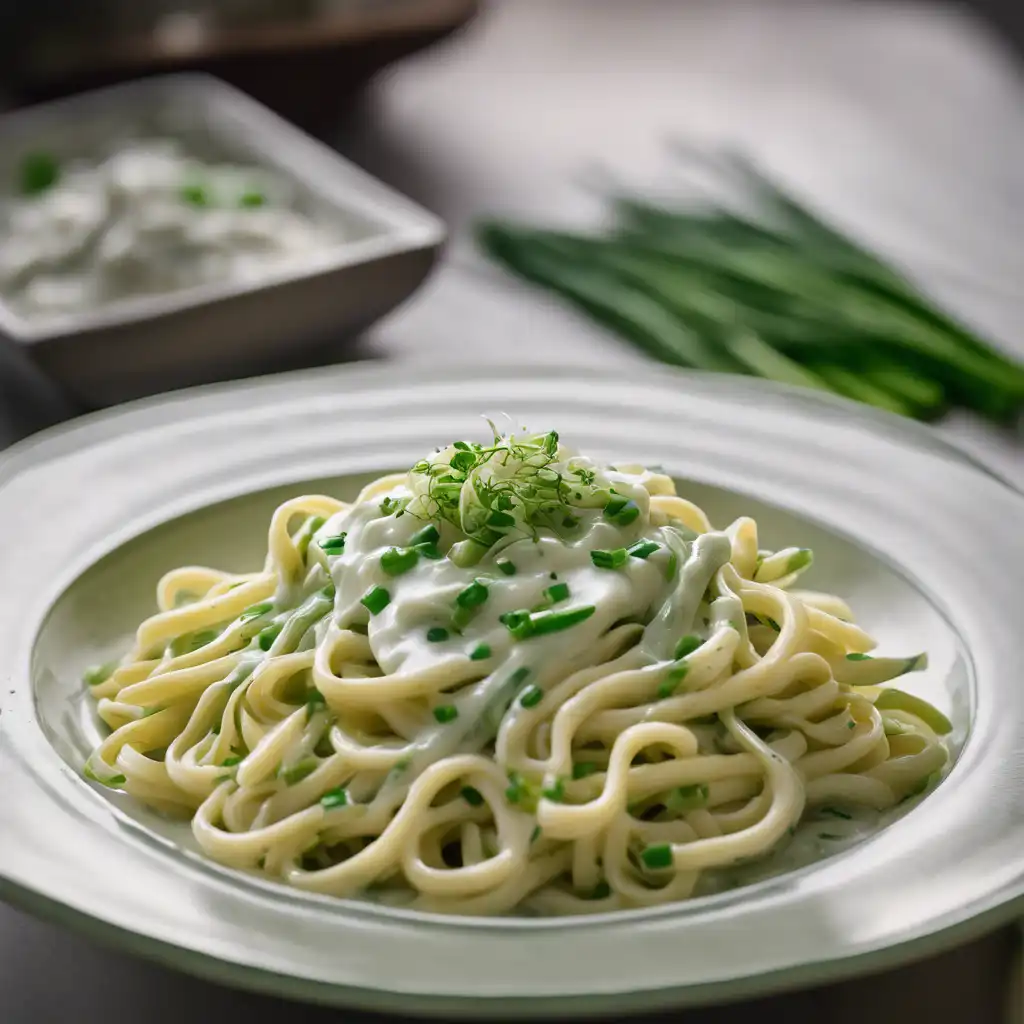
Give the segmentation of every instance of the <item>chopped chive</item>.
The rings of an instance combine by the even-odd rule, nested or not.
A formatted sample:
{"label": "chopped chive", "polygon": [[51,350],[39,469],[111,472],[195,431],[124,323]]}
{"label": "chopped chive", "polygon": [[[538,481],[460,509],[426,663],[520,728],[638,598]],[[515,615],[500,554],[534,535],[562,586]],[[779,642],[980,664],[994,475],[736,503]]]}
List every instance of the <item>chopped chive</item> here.
{"label": "chopped chive", "polygon": [[657,688],[657,694],[659,698],[666,699],[674,694],[680,684],[685,678],[688,673],[689,667],[684,663],[673,666],[668,672],[664,680]]}
{"label": "chopped chive", "polygon": [[280,771],[279,774],[287,786],[292,786],[302,781],[314,772],[318,765],[317,761],[313,759],[306,759],[291,767]]}
{"label": "chopped chive", "polygon": [[505,576],[510,576],[516,574],[516,566],[509,559],[499,559],[495,562],[497,567]]}
{"label": "chopped chive", "polygon": [[513,686],[526,680],[530,673],[530,669],[525,666],[521,666],[513,672],[509,679]]}
{"label": "chopped chive", "polygon": [[426,635],[428,642],[435,643],[443,642],[449,638],[449,632],[446,628],[438,626],[439,627],[433,627],[428,630]]}
{"label": "chopped chive", "polygon": [[266,197],[261,191],[250,189],[243,192],[240,196],[238,202],[240,207],[249,209],[263,207],[266,203]]}
{"label": "chopped chive", "polygon": [[413,550],[423,557],[432,560],[438,560],[444,557],[435,543],[421,543],[413,546]]}
{"label": "chopped chive", "polygon": [[240,617],[241,621],[246,621],[260,617],[273,610],[273,602],[266,602],[254,605],[243,611]]}
{"label": "chopped chive", "polygon": [[666,566],[666,578],[670,581],[674,579],[678,568],[678,557],[675,551],[671,551]]}
{"label": "chopped chive", "polygon": [[848,730],[852,730],[856,728],[856,724],[855,720],[851,719],[847,724]]}
{"label": "chopped chive", "polygon": [[104,664],[96,665],[89,667],[83,674],[83,681],[87,686],[94,687],[99,685],[107,680],[116,670],[118,666],[118,662],[109,662]]}
{"label": "chopped chive", "polygon": [[484,643],[479,643],[469,655],[470,660],[476,661],[485,660],[491,657],[492,652],[490,646]]}
{"label": "chopped chive", "polygon": [[391,576],[398,576],[412,569],[418,561],[418,552],[408,549],[389,548],[381,555],[380,564],[384,572]]}
{"label": "chopped chive", "polygon": [[231,767],[240,764],[244,758],[241,756],[234,755],[224,759],[222,763],[222,767]]}
{"label": "chopped chive", "polygon": [[532,708],[539,704],[542,700],[544,695],[542,690],[536,686],[532,685],[526,688],[520,697],[520,704],[526,708]]}
{"label": "chopped chive", "polygon": [[328,810],[348,805],[348,795],[345,789],[341,787],[337,787],[323,794],[320,800],[321,806]]}
{"label": "chopped chive", "polygon": [[544,594],[550,602],[555,603],[566,600],[570,597],[570,590],[568,584],[561,582],[545,588]]}
{"label": "chopped chive", "polygon": [[704,642],[700,637],[691,634],[683,637],[677,644],[674,653],[674,658],[678,660],[686,657],[698,649]]}
{"label": "chopped chive", "polygon": [[414,534],[410,541],[410,547],[415,547],[419,545],[432,545],[437,543],[440,538],[439,530],[431,523]]}
{"label": "chopped chive", "polygon": [[533,635],[533,624],[529,610],[518,610],[502,614],[499,619],[516,639],[524,640]]}
{"label": "chopped chive", "polygon": [[473,583],[461,591],[456,598],[456,604],[461,608],[474,608],[480,606],[487,600],[488,594],[488,589],[486,585],[479,580],[474,580]]}
{"label": "chopped chive", "polygon": [[630,555],[637,558],[646,560],[652,554],[661,549],[658,543],[648,540],[641,540],[630,546],[627,550]]}
{"label": "chopped chive", "polygon": [[470,786],[466,786],[461,789],[461,795],[466,802],[472,806],[481,806],[484,802],[484,798],[480,792],[475,788]]}
{"label": "chopped chive", "polygon": [[269,651],[275,641],[282,631],[282,626],[278,624],[274,624],[263,629],[257,636],[258,647],[264,652]]}
{"label": "chopped chive", "polygon": [[863,661],[872,660],[871,656],[865,653],[854,652],[856,653],[850,653],[845,656],[847,661]]}
{"label": "chopped chive", "polygon": [[362,597],[360,603],[367,608],[370,613],[374,615],[382,611],[390,602],[391,598],[389,592],[385,589],[378,586],[374,586]]}
{"label": "chopped chive", "polygon": [[675,813],[685,813],[705,806],[709,796],[709,787],[705,784],[694,784],[675,788],[664,801],[667,809]]}
{"label": "chopped chive", "polygon": [[46,191],[56,184],[60,176],[60,170],[58,162],[52,154],[45,152],[27,153],[22,160],[19,173],[21,194],[27,196],[38,195]]}
{"label": "chopped chive", "polygon": [[594,565],[599,568],[613,569],[619,568],[625,564],[629,556],[627,549],[623,548],[617,548],[619,549],[607,550],[596,549],[591,551],[591,559]]}
{"label": "chopped chive", "polygon": [[458,716],[458,709],[453,705],[441,705],[433,709],[433,714],[435,718],[439,723],[444,724],[454,721]]}
{"label": "chopped chive", "polygon": [[620,526],[627,526],[640,516],[640,510],[635,501],[621,497],[615,497],[608,502],[604,509],[604,515],[606,519]]}
{"label": "chopped chive", "polygon": [[335,536],[320,539],[317,543],[324,552],[329,555],[334,555],[341,554],[344,550],[347,533],[342,533]]}
{"label": "chopped chive", "polygon": [[556,779],[555,784],[542,790],[542,795],[551,802],[564,802],[564,785],[562,779]]}
{"label": "chopped chive", "polygon": [[591,775],[601,770],[598,765],[592,762],[578,762],[573,765],[572,772],[572,779],[577,780],[582,779]]}
{"label": "chopped chive", "polygon": [[530,615],[531,635],[544,635],[570,628],[588,619],[595,613],[596,608],[592,605],[559,611],[544,611]]}
{"label": "chopped chive", "polygon": [[202,184],[194,183],[182,185],[180,192],[180,197],[187,203],[193,206],[200,207],[207,207],[209,204],[209,197],[206,189]]}
{"label": "chopped chive", "polygon": [[641,858],[646,868],[657,870],[671,867],[673,862],[673,855],[671,846],[667,844],[659,844],[646,847],[641,853]]}

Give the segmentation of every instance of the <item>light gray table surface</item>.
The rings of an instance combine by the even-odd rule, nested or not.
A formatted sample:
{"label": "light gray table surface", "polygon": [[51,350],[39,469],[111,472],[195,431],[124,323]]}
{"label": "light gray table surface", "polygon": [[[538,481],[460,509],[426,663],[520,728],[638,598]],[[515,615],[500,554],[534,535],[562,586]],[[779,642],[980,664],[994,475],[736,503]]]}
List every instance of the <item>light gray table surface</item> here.
{"label": "light gray table surface", "polygon": [[[543,366],[570,361],[626,366],[643,357],[535,294],[520,290],[482,264],[466,241],[466,226],[483,211],[574,218],[587,216],[588,199],[574,181],[598,164],[637,183],[657,180],[664,172],[663,138],[670,134],[741,143],[843,224],[895,258],[938,297],[1024,359],[1024,304],[1018,288],[1024,266],[1024,108],[1019,70],[997,42],[954,10],[902,3],[756,3],[586,0],[507,0],[452,42],[407,63],[380,80],[337,140],[340,149],[445,217],[454,228],[449,257],[425,288],[371,333],[367,354],[381,358],[445,360],[457,374],[458,361],[519,360]],[[234,1011],[263,1021],[299,1013],[310,1023],[343,1018],[339,1012],[302,1009],[209,985],[99,947],[0,905],[0,1023],[83,1021],[212,1024]],[[934,959],[878,976],[747,1005],[684,1015],[698,1024],[733,1024],[768,1011],[792,1022],[905,1021],[910,1013],[977,1024],[1003,1020],[1018,943],[1009,929]],[[0,447],[70,412],[22,360],[0,352]],[[1024,447],[1020,432],[999,432],[961,415],[937,428],[1024,487]]]}

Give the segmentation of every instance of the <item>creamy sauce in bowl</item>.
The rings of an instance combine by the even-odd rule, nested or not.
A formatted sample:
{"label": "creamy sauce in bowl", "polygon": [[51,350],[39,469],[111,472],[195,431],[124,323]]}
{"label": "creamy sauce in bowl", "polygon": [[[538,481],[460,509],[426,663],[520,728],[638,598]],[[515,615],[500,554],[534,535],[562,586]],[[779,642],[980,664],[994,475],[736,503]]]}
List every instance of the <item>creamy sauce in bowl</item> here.
{"label": "creamy sauce in bowl", "polygon": [[64,167],[45,153],[26,156],[17,193],[0,200],[0,299],[21,317],[36,319],[88,312],[123,299],[167,294],[206,284],[254,282],[292,262],[305,261],[345,240],[337,226],[315,223],[303,210],[294,184],[279,174],[258,166],[200,160],[175,140],[155,138],[124,142],[99,159],[69,161]]}

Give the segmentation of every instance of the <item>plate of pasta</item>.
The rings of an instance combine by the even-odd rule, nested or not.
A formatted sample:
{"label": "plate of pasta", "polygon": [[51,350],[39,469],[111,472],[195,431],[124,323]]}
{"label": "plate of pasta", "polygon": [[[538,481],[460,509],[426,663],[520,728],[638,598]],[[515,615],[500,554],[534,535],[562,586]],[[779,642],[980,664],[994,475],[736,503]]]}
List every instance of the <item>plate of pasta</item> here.
{"label": "plate of pasta", "polygon": [[0,711],[0,894],[104,938],[226,982],[340,1004],[425,1013],[515,1016],[696,1004],[846,975],[937,949],[1014,912],[1024,887],[1024,820],[1015,774],[1024,736],[1019,660],[1022,497],[921,427],[832,400],[751,382],[674,374],[408,368],[290,374],[137,404],[40,435],[0,460],[0,522],[6,539],[0,663],[6,685]]}

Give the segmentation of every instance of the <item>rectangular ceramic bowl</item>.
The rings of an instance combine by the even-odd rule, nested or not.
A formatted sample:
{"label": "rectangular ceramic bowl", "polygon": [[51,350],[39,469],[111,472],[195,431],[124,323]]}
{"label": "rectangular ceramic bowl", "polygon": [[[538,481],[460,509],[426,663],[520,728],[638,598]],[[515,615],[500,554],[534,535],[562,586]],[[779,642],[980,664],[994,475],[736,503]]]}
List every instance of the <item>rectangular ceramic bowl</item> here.
{"label": "rectangular ceramic bowl", "polygon": [[347,239],[297,265],[287,264],[253,283],[214,283],[158,296],[126,299],[89,312],[39,320],[21,318],[0,299],[0,334],[21,348],[77,400],[93,408],[160,391],[263,372],[309,361],[320,350],[363,329],[408,297],[427,276],[445,239],[443,222],[376,180],[249,97],[212,77],[188,74],[142,80],[19,111],[0,118],[0,182],[13,182],[19,162],[27,151],[44,149],[60,160],[86,156],[127,132],[183,138],[200,156],[262,165],[290,179],[297,188],[300,208],[314,220],[337,223]]}

